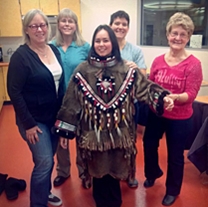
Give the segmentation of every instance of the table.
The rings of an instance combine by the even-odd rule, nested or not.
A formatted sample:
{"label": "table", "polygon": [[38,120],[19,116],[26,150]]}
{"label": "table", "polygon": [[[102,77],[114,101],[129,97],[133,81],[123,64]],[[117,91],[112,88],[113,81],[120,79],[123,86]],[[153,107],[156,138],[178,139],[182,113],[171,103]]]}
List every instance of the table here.
{"label": "table", "polygon": [[201,87],[206,86],[208,86],[208,81],[204,80],[203,80],[201,84]]}
{"label": "table", "polygon": [[192,131],[191,135],[188,139],[186,143],[185,149],[189,150],[191,147],[197,135],[205,120],[208,115],[208,96],[198,96],[193,103],[193,117],[192,115],[194,125]]}
{"label": "table", "polygon": [[208,96],[197,96],[195,100],[200,102],[208,104]]}
{"label": "table", "polygon": [[196,127],[196,131],[197,133],[195,139],[194,139],[187,156],[190,161],[194,164],[201,173],[206,172],[207,175],[208,173],[208,96],[200,96],[202,97],[197,97],[196,101],[193,104],[194,111],[194,115],[196,119],[195,121],[196,121],[194,128]]}

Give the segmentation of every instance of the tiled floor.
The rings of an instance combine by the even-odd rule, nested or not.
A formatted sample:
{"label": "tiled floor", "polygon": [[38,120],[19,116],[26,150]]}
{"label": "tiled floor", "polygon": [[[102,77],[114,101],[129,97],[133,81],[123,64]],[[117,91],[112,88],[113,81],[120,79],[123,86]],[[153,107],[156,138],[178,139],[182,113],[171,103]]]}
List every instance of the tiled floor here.
{"label": "tiled floor", "polygon": [[[14,113],[12,105],[5,105],[0,114],[0,173],[7,174],[11,177],[13,177],[26,180],[27,184],[27,188],[24,192],[20,192],[18,199],[12,201],[8,201],[4,192],[0,195],[0,207],[29,207],[29,186],[30,176],[33,165],[30,152],[26,144],[19,135],[17,128],[15,124]],[[142,185],[144,180],[143,165],[143,156],[141,135],[138,135],[138,140],[137,144],[138,148],[137,165],[137,178],[139,181],[139,187],[136,189],[132,189],[128,188],[125,182],[121,183],[123,199],[123,203],[122,207],[161,207],[161,201],[165,192],[165,173],[161,178],[157,180],[152,188],[146,189]],[[183,185],[181,193],[172,207],[208,207],[208,179],[205,181],[198,171],[189,160],[185,158],[185,168]],[[91,189],[87,190],[82,188],[80,180],[77,175],[77,171],[75,163],[75,142],[71,141],[70,146],[72,163],[71,176],[62,186],[52,189],[53,193],[61,197],[63,201],[62,207],[95,207],[94,200],[93,202]],[[160,151],[159,149],[161,169],[166,173],[166,158],[165,137],[161,141]],[[53,178],[57,175],[54,169],[53,174]],[[186,157],[187,152],[185,152],[185,157]]]}

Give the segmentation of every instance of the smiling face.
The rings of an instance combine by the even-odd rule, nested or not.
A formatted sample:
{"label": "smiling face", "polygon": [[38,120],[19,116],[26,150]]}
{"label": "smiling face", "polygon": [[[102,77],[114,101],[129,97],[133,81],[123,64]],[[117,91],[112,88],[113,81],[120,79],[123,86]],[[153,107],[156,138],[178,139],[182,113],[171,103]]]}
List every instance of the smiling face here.
{"label": "smiling face", "polygon": [[73,35],[76,30],[76,24],[74,20],[72,18],[68,17],[64,17],[60,19],[58,25],[59,31],[60,31],[62,35]]}
{"label": "smiling face", "polygon": [[121,18],[117,17],[113,22],[111,26],[111,27],[115,34],[118,40],[119,39],[125,39],[126,36],[128,32],[129,28],[128,22],[125,18]]}
{"label": "smiling face", "polygon": [[189,41],[190,37],[187,31],[181,26],[172,26],[171,30],[167,35],[168,43],[171,49],[174,50],[183,50]]}
{"label": "smiling face", "polygon": [[112,51],[112,43],[109,36],[108,32],[105,30],[103,29],[101,30],[96,34],[94,42],[94,49],[95,51],[99,56],[104,57],[110,55]]}
{"label": "smiling face", "polygon": [[46,42],[48,34],[48,27],[44,19],[40,14],[36,14],[26,29],[26,33],[29,37],[30,38],[30,42],[33,43],[37,44],[44,43]]}

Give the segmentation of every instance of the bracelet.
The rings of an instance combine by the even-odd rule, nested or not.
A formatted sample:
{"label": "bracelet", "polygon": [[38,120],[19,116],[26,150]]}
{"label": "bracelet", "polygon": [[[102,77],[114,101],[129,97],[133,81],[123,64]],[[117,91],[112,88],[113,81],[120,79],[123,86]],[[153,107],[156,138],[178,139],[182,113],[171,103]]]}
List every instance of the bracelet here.
{"label": "bracelet", "polygon": [[180,98],[180,94],[178,94],[176,99],[178,102]]}

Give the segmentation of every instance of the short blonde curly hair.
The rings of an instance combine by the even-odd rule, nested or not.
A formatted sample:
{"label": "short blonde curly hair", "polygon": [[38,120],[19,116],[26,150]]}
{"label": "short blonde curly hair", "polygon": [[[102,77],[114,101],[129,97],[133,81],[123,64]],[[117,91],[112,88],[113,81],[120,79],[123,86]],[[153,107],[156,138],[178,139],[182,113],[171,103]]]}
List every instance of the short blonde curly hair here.
{"label": "short blonde curly hair", "polygon": [[173,26],[180,26],[185,30],[188,32],[189,37],[193,34],[194,30],[194,24],[191,18],[187,15],[181,12],[176,12],[178,13],[173,14],[170,18],[166,26],[166,34],[168,35],[171,31]]}

